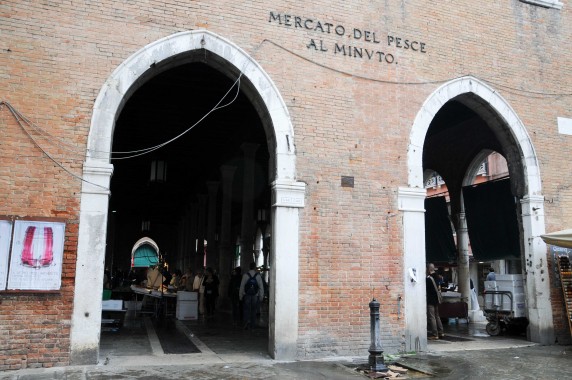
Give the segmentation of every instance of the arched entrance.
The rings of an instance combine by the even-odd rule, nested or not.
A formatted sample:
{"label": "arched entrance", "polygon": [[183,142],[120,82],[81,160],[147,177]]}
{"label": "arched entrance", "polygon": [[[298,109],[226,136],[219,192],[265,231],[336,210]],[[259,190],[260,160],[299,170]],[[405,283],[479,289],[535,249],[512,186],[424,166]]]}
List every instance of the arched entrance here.
{"label": "arched entrance", "polygon": [[102,87],[94,106],[83,176],[86,180],[82,187],[77,256],[74,307],[71,324],[71,362],[76,365],[97,363],[101,314],[101,305],[93,300],[93,290],[101,287],[103,277],[108,213],[109,186],[113,168],[109,160],[116,120],[129,97],[148,80],[158,73],[179,65],[186,53],[203,49],[217,58],[220,65],[215,68],[236,77],[240,74],[251,84],[251,92],[246,94],[252,100],[260,115],[266,133],[270,158],[270,179],[272,191],[272,240],[270,256],[273,263],[271,274],[269,316],[269,352],[275,359],[290,359],[296,357],[296,349],[298,318],[298,209],[304,206],[304,184],[296,181],[295,152],[293,129],[285,104],[272,81],[254,59],[232,43],[208,31],[189,31],[175,34],[149,44],[131,56],[115,70]]}
{"label": "arched entrance", "polygon": [[404,270],[406,274],[405,282],[406,350],[417,350],[426,348],[426,325],[424,305],[412,300],[416,300],[425,293],[423,282],[425,270],[425,241],[416,237],[424,233],[424,206],[425,192],[423,180],[423,149],[429,127],[439,111],[450,101],[458,102],[472,111],[492,130],[507,159],[510,174],[512,191],[520,201],[521,246],[524,257],[526,287],[527,311],[529,322],[530,339],[534,342],[548,344],[553,342],[552,312],[549,297],[549,285],[545,278],[548,272],[546,265],[546,247],[539,237],[544,231],[543,199],[537,159],[533,146],[524,126],[510,105],[496,92],[487,85],[474,77],[463,77],[445,84],[430,95],[418,113],[412,127],[408,149],[408,187],[400,188],[398,197],[399,207],[403,213],[404,225]]}

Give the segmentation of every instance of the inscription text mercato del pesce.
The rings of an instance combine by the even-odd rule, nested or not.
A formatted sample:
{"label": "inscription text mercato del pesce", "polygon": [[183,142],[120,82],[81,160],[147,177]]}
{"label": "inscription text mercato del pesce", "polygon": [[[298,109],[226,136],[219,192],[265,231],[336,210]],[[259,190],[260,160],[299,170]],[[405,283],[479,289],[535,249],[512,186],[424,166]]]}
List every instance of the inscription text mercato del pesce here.
{"label": "inscription text mercato del pesce", "polygon": [[393,35],[388,35],[383,39],[380,34],[375,32],[358,28],[347,28],[340,24],[334,24],[313,19],[294,15],[277,13],[270,11],[268,22],[275,23],[290,28],[299,29],[327,34],[332,34],[339,37],[345,36],[357,42],[364,42],[373,44],[372,48],[356,46],[349,44],[334,42],[334,44],[329,46],[325,45],[323,40],[319,39],[310,39],[306,47],[317,51],[326,52],[330,51],[337,55],[370,60],[390,64],[397,64],[393,54],[382,51],[374,45],[382,46],[382,40],[390,48],[408,50],[419,53],[427,53],[427,46],[424,42]]}

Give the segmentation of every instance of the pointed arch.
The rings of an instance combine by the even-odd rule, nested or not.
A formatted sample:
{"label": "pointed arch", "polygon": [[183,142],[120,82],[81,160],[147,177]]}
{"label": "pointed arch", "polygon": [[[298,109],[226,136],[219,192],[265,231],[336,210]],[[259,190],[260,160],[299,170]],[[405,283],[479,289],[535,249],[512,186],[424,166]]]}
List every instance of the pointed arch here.
{"label": "pointed arch", "polygon": [[[545,230],[541,184],[538,161],[532,142],[524,125],[508,102],[496,91],[482,81],[472,76],[466,76],[446,83],[434,91],[426,100],[417,114],[411,129],[407,153],[408,187],[400,188],[398,194],[399,209],[404,212],[404,250],[406,337],[406,349],[426,349],[425,307],[418,302],[406,301],[418,298],[419,292],[424,293],[426,289],[417,289],[419,282],[411,281],[409,273],[410,269],[423,273],[425,264],[425,242],[417,238],[424,231],[423,204],[425,194],[423,178],[423,148],[427,132],[434,117],[444,104],[454,99],[468,106],[482,118],[494,131],[505,152],[509,168],[513,191],[520,199],[523,230],[522,244],[527,267],[541,268],[548,272],[546,261],[546,246],[539,237]],[[550,301],[546,294],[550,294],[549,284],[542,276],[540,270],[526,272],[527,311],[530,322],[530,341],[548,344],[553,343],[552,311]]]}
{"label": "pointed arch", "polygon": [[95,364],[98,359],[101,305],[93,300],[93,290],[102,286],[105,253],[109,188],[113,167],[110,162],[115,123],[123,106],[134,92],[153,76],[179,64],[187,58],[190,52],[206,51],[214,57],[213,66],[229,75],[240,74],[250,83],[247,95],[250,99],[256,98],[256,107],[261,115],[267,136],[271,168],[273,209],[275,221],[272,236],[285,244],[273,244],[272,256],[280,258],[272,275],[272,281],[296,285],[285,289],[272,285],[274,301],[271,305],[271,313],[269,352],[276,359],[293,359],[296,354],[298,311],[298,209],[304,206],[305,184],[296,181],[295,148],[293,128],[287,108],[274,83],[258,63],[235,44],[209,31],[198,30],[177,33],[151,43],[133,54],[117,67],[103,85],[95,102],[88,139],[86,157],[83,167],[83,175],[86,180],[82,185],[76,268],[76,278],[71,330],[71,347],[70,360],[72,364]]}

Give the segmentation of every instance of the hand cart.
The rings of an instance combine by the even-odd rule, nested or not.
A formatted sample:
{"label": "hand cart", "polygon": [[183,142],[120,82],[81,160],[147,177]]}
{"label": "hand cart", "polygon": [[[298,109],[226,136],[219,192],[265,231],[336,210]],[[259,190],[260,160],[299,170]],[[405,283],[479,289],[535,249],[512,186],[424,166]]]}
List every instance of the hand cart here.
{"label": "hand cart", "polygon": [[487,333],[492,336],[497,336],[506,330],[515,331],[521,331],[528,326],[528,319],[525,317],[515,317],[514,305],[515,305],[512,292],[508,291],[487,291],[483,293],[484,299],[484,312],[488,322],[486,329]]}

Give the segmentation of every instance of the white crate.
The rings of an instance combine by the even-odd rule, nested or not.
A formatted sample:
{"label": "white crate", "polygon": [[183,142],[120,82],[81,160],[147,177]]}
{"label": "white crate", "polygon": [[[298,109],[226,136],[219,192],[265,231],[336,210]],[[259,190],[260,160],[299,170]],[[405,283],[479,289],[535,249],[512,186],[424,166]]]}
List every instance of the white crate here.
{"label": "white crate", "polygon": [[122,310],[123,308],[123,300],[103,300],[102,303],[102,310],[106,311],[107,310]]}
{"label": "white crate", "polygon": [[177,300],[188,301],[197,301],[198,297],[198,293],[197,292],[177,291]]}
{"label": "white crate", "polygon": [[198,319],[198,305],[197,301],[178,301],[176,309],[176,318],[179,320],[194,320]]}

